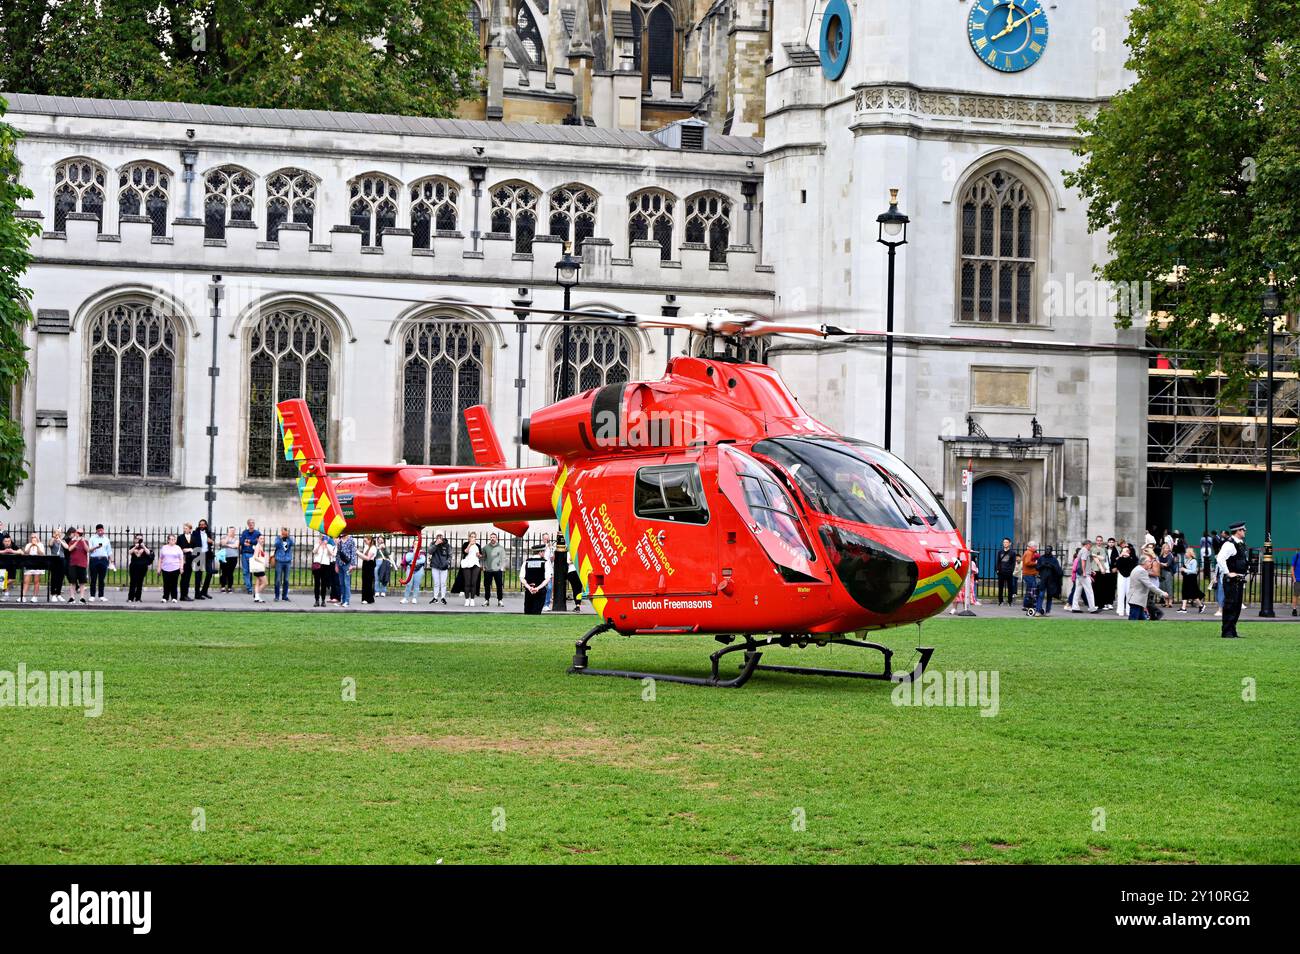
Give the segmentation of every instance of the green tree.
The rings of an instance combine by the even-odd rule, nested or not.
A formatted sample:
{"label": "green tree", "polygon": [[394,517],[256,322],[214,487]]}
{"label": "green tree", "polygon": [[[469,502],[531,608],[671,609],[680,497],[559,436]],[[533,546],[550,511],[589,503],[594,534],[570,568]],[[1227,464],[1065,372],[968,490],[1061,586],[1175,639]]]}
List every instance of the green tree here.
{"label": "green tree", "polygon": [[[1261,313],[1262,284],[1272,266],[1288,291],[1300,273],[1300,29],[1300,0],[1142,0],[1131,15],[1129,67],[1137,78],[1094,117],[1081,123],[1083,166],[1066,180],[1087,199],[1090,228],[1108,231],[1110,259],[1098,272],[1109,282],[1152,282],[1159,301],[1172,274],[1180,279],[1172,293],[1179,345],[1206,353],[1188,363],[1207,370],[1221,354],[1234,391],[1243,387],[1249,372],[1237,357],[1258,343],[1268,327]],[[1120,314],[1119,325],[1130,325],[1134,314]]]}
{"label": "green tree", "polygon": [[0,89],[41,94],[173,101],[236,106],[380,112],[430,116],[450,116],[459,101],[472,92],[482,55],[468,16],[468,0],[178,0],[6,0],[0,7],[0,47],[7,51],[0,68]]}
{"label": "green tree", "polygon": [[[20,166],[15,154],[15,146],[20,134],[8,124],[0,120],[0,506],[9,507],[18,486],[28,477],[24,464],[24,444],[21,422],[13,418],[10,402],[14,390],[24,379],[28,367],[23,333],[31,318],[26,303],[32,293],[21,286],[21,279],[31,261],[28,241],[39,229],[34,221],[17,217],[20,200],[32,198],[32,192],[19,183]],[[4,115],[6,102],[0,96],[0,116]]]}

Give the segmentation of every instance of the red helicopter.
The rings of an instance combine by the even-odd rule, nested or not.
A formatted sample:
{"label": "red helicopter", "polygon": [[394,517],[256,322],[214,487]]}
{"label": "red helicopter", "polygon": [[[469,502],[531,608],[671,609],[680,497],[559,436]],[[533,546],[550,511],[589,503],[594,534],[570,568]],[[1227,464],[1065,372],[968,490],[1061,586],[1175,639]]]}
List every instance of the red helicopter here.
{"label": "red helicopter", "polygon": [[[477,466],[363,466],[328,463],[304,401],[295,398],[277,405],[285,454],[300,467],[299,492],[309,528],[335,536],[341,531],[419,533],[429,525],[490,523],[520,536],[530,520],[557,519],[583,587],[601,621],[578,641],[569,673],[659,680],[714,687],[740,687],[758,670],[897,681],[919,679],[934,650],[923,646],[911,670],[895,671],[891,648],[861,638],[863,633],[925,620],[941,612],[963,586],[970,554],[947,511],[923,481],[899,458],[872,444],[839,435],[807,414],[772,367],[729,358],[672,357],[660,381],[614,384],[586,391],[539,410],[523,422],[520,442],[555,461],[555,466],[511,469],[484,407],[469,408],[465,416]],[[593,637],[611,630],[625,634],[711,635],[724,646],[711,654],[707,677],[590,668],[588,651]],[[884,655],[880,672],[760,664],[763,647],[838,646],[871,649]],[[833,328],[775,323],[718,312],[693,318],[637,320],[641,327],[684,327],[713,336],[773,334],[858,334]],[[723,656],[743,651],[739,673],[728,677],[719,672]]]}

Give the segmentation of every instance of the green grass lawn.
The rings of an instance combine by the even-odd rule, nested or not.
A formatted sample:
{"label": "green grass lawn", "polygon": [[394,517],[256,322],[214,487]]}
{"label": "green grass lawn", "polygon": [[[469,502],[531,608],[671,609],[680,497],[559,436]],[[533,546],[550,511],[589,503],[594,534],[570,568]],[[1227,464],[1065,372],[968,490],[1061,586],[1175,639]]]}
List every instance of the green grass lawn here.
{"label": "green grass lawn", "polygon": [[[573,640],[592,617],[521,617],[0,611],[0,670],[103,669],[106,707],[98,719],[70,709],[0,708],[0,862],[676,862],[1300,862],[1300,627],[1245,624],[1246,640],[1221,641],[1212,622],[1152,625],[1086,620],[940,620],[886,635],[894,648],[935,645],[932,670],[998,670],[1001,711],[990,719],[975,708],[905,708],[892,705],[890,684],[760,673],[741,691],[658,684],[650,702],[637,681],[566,676]],[[591,664],[700,673],[714,641],[699,637],[619,638],[596,639]],[[864,652],[772,650],[764,661],[877,666]],[[356,679],[356,701],[342,701],[343,679]],[[1257,682],[1257,702],[1241,699],[1246,677]],[[206,831],[192,830],[196,807],[206,816]]]}

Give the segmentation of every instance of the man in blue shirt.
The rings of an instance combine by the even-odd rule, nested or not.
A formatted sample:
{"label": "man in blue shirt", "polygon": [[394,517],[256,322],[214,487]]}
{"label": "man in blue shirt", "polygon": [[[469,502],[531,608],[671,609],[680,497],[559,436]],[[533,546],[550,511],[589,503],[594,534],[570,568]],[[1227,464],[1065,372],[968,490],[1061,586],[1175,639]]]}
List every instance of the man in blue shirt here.
{"label": "man in blue shirt", "polygon": [[289,601],[288,592],[289,580],[294,542],[287,527],[282,527],[274,545],[275,575],[274,581],[276,601]]}
{"label": "man in blue shirt", "polygon": [[340,536],[336,556],[336,563],[338,575],[340,595],[340,605],[347,608],[350,604],[351,570],[356,561],[356,545],[350,534],[345,530]]}
{"label": "man in blue shirt", "polygon": [[97,599],[101,602],[107,601],[104,592],[105,581],[113,556],[112,545],[102,524],[97,524],[94,532],[87,540],[89,551],[89,563],[90,601]]}
{"label": "man in blue shirt", "polygon": [[246,525],[246,529],[239,536],[239,557],[245,585],[246,592],[251,595],[253,591],[253,585],[251,573],[249,567],[249,560],[253,553],[262,533],[256,529],[255,519],[249,518]]}

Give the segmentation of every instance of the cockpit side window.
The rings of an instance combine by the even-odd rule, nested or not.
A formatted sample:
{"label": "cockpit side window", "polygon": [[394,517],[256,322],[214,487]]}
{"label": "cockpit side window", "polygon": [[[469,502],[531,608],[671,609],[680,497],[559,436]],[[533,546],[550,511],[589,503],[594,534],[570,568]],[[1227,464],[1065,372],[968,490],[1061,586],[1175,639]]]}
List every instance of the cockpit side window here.
{"label": "cockpit side window", "polygon": [[698,466],[693,464],[644,467],[638,470],[635,481],[634,510],[636,516],[651,519],[701,525],[709,523],[709,513]]}

